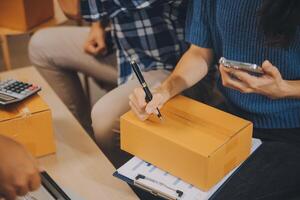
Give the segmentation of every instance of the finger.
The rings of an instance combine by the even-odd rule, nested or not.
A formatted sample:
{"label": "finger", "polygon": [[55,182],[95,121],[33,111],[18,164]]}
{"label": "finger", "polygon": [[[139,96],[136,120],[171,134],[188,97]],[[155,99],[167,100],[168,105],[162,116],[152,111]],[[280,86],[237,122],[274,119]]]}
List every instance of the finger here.
{"label": "finger", "polygon": [[222,65],[220,65],[219,69],[221,76],[223,85],[225,85],[228,80],[232,79],[230,74],[230,70]]}
{"label": "finger", "polygon": [[105,52],[106,50],[106,46],[104,45],[98,45],[95,47],[95,51],[93,51],[97,54],[101,54]]}
{"label": "finger", "polygon": [[157,108],[162,106],[160,106],[162,102],[162,95],[160,94],[154,94],[152,99],[147,105],[145,109],[148,115],[149,114],[158,114]]}
{"label": "finger", "polygon": [[231,77],[232,75],[231,71],[232,73],[231,69],[222,65],[220,65],[219,70],[222,76],[222,72],[226,77],[233,78]]}
{"label": "finger", "polygon": [[236,70],[232,69],[231,68],[230,73],[234,74],[234,76],[240,81],[238,82],[242,82],[247,86],[253,89],[254,89],[258,86],[256,86],[259,81],[259,78],[256,77],[249,74],[249,73],[239,70]]}
{"label": "finger", "polygon": [[149,115],[143,110],[141,111],[136,108],[132,103],[133,102],[129,102],[129,104],[131,108],[134,112],[137,116],[138,115],[139,118],[143,119]]}
{"label": "finger", "polygon": [[140,86],[139,88],[135,88],[134,90],[134,94],[136,101],[137,99],[137,105],[138,103],[139,107],[143,107],[142,108],[146,106],[146,104],[147,104],[145,99],[146,95],[144,91]]}
{"label": "finger", "polygon": [[105,39],[98,39],[96,42],[98,48],[99,46],[99,49],[105,49],[106,47]]}
{"label": "finger", "polygon": [[230,70],[224,68],[226,67],[220,67],[220,71],[222,78],[222,82],[223,86],[236,90],[237,90],[243,93],[248,93],[253,92],[251,88],[250,88],[244,83],[240,81],[236,80],[234,80],[230,77],[229,72]]}
{"label": "finger", "polygon": [[129,102],[129,104],[131,108],[131,109],[140,120],[144,121],[150,116],[145,113],[141,113],[133,106],[131,102]]}
{"label": "finger", "polygon": [[133,107],[134,106],[138,111],[138,112],[143,113],[141,112],[145,112],[145,107],[140,107],[138,104],[138,102],[135,96],[136,95],[132,95],[132,93],[129,97],[129,99]]}
{"label": "finger", "polygon": [[[16,177],[15,178],[14,183],[13,185],[15,189],[17,195],[19,196],[23,196],[27,194],[29,190],[28,185],[29,179],[26,179],[28,178],[24,176],[18,176]],[[28,177],[29,178],[29,175]]]}
{"label": "finger", "polygon": [[17,196],[15,190],[12,188],[6,188],[4,192],[3,190],[3,196],[5,200],[15,200]]}
{"label": "finger", "polygon": [[89,43],[85,46],[85,50],[88,54],[89,53],[93,55],[96,55],[97,53],[97,46],[94,45],[96,44]]}
{"label": "finger", "polygon": [[91,46],[87,46],[85,49],[86,53],[93,55],[96,55],[96,52],[94,47],[90,45]]}
{"label": "finger", "polygon": [[29,191],[33,191],[39,188],[41,184],[41,178],[39,173],[36,173],[32,175],[30,179],[28,184],[29,188]]}
{"label": "finger", "polygon": [[281,77],[281,75],[278,69],[274,66],[267,60],[263,62],[262,67],[262,68],[265,73],[266,74],[267,74],[273,77]]}
{"label": "finger", "polygon": [[45,168],[44,167],[39,165],[38,168],[38,170],[40,173],[45,171]]}
{"label": "finger", "polygon": [[17,186],[16,188],[16,192],[17,196],[25,196],[29,191],[29,189],[28,184],[25,184],[21,186]]}

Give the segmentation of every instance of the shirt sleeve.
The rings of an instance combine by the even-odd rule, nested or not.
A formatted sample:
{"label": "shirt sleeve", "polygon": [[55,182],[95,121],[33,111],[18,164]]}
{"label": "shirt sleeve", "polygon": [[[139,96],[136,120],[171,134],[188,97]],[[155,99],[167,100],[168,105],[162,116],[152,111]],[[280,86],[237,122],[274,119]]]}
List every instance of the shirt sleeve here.
{"label": "shirt sleeve", "polygon": [[109,1],[93,0],[80,0],[81,15],[84,20],[91,22],[98,21],[106,17],[107,16],[107,12],[104,9],[105,5],[102,5]]}
{"label": "shirt sleeve", "polygon": [[204,48],[212,48],[212,43],[210,27],[209,28],[208,14],[209,10],[207,5],[208,1],[206,0],[191,0],[188,7],[185,31],[185,37],[186,41],[190,43],[198,46]]}

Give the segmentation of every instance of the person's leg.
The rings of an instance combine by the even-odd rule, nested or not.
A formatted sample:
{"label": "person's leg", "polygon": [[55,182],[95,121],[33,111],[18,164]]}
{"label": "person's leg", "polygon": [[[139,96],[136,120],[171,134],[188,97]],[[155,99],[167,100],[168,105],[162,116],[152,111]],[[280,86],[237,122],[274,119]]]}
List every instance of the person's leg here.
{"label": "person's leg", "polygon": [[[140,86],[137,80],[133,79],[109,92],[98,101],[94,106],[92,110],[92,123],[97,143],[102,150],[115,166],[119,166],[122,162],[121,157],[120,158],[121,153],[119,145],[119,117],[130,109],[128,96],[133,92],[133,89]],[[149,85],[149,87],[153,87],[157,86],[169,75],[169,71],[159,70],[152,71],[143,73],[146,80]]]}
{"label": "person's leg", "polygon": [[83,49],[83,45],[88,35],[89,31],[89,27],[59,27],[57,28],[50,28],[39,31],[31,38],[29,46],[29,56],[32,63],[37,67],[40,72],[49,83],[58,95],[84,127],[91,133],[91,124],[89,104],[86,99],[77,72],[81,72],[94,78],[100,82],[102,87],[106,89],[112,89],[115,85],[116,87],[117,79],[116,59],[114,54],[106,57],[96,57],[86,54]]}
{"label": "person's leg", "polygon": [[300,192],[299,188],[300,182],[300,136],[300,128],[295,129],[254,129],[254,136],[263,139],[264,141],[262,145],[242,166],[222,188],[212,200],[232,199],[233,200],[246,200],[259,199],[264,200],[287,199],[292,200],[300,199]]}

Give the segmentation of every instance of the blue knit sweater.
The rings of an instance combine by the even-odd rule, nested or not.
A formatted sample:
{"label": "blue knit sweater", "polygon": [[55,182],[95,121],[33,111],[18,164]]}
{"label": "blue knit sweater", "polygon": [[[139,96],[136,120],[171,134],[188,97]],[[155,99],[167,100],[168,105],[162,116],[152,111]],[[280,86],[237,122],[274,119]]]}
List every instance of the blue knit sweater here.
{"label": "blue knit sweater", "polygon": [[[262,4],[263,0],[193,0],[189,7],[188,16],[186,26],[186,38],[188,42],[204,48],[211,48],[214,50],[216,61],[223,56],[228,59],[258,64],[260,65],[264,60],[268,60],[278,68],[284,80],[300,80],[300,27],[298,27],[296,38],[287,49],[271,47],[266,45],[266,39],[258,27],[258,21],[257,12]],[[255,128],[293,128],[300,127],[300,99],[286,99],[272,100],[265,96],[254,94],[243,94],[235,90],[223,87],[219,76],[218,85],[220,90],[226,98],[228,103],[233,109],[234,114],[238,115],[253,122]]]}

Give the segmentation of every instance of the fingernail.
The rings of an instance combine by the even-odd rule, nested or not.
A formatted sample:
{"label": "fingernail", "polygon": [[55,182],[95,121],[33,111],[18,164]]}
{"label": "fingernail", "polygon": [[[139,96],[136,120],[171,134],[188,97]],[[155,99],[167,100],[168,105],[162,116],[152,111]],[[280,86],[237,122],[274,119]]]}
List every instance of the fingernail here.
{"label": "fingernail", "polygon": [[267,64],[271,65],[271,63],[268,59],[267,61],[266,59],[265,64]]}

